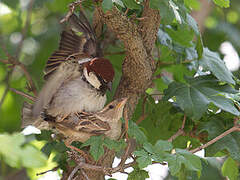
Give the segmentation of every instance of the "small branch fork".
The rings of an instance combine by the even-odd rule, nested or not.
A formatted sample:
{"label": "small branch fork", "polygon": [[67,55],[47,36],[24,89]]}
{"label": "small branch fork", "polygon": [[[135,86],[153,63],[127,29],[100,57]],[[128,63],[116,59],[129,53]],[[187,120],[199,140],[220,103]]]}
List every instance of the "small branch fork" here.
{"label": "small branch fork", "polygon": [[30,90],[35,94],[33,95],[37,96],[37,90],[35,85],[31,77],[31,76],[27,70],[25,66],[25,65],[20,62],[14,57],[13,57],[10,55],[8,55],[8,59],[6,60],[0,60],[0,62],[1,62],[8,65],[8,64],[12,66],[9,67],[14,68],[15,66],[19,66],[22,70],[29,83],[30,87]]}
{"label": "small branch fork", "polygon": [[[208,142],[207,143],[200,146],[194,149],[189,151],[189,152],[194,153],[195,153],[213,144],[224,137],[231,133],[236,131],[240,131],[240,125],[238,121],[240,120],[237,118],[235,118],[234,122],[234,126],[228,130],[224,132],[218,136]],[[184,130],[183,130],[185,125],[186,119],[186,115],[184,115],[184,116],[181,128],[172,136],[167,140],[170,142],[171,142],[177,138],[179,136],[184,134]]]}
{"label": "small branch fork", "polygon": [[240,120],[237,117],[234,122],[234,126],[228,130],[224,132],[218,136],[211,140],[205,144],[198,147],[192,150],[189,151],[192,153],[194,153],[203,149],[211,145],[224,137],[233,132],[240,131],[240,125],[238,121]]}
{"label": "small branch fork", "polygon": [[68,21],[69,18],[73,13],[76,7],[81,5],[81,4],[83,0],[77,0],[77,1],[70,4],[69,5],[69,10],[67,14],[60,22],[60,23],[64,23],[64,22]]}
{"label": "small branch fork", "polygon": [[184,134],[184,128],[186,120],[186,115],[184,115],[184,116],[181,128],[172,136],[168,139],[168,142],[172,142],[174,140],[179,136]]}
{"label": "small branch fork", "polygon": [[[15,66],[19,66],[21,68],[25,75],[30,85],[31,92],[32,90],[35,96],[36,94],[37,96],[37,91],[32,79],[26,68],[22,63],[18,61],[23,45],[23,42],[26,36],[28,29],[29,28],[32,15],[32,10],[34,2],[34,0],[30,0],[29,4],[28,4],[26,21],[21,33],[22,37],[20,42],[16,51],[16,56],[14,57],[9,54],[4,46],[2,44],[2,48],[4,52],[8,58],[7,60],[0,60],[0,62],[4,63],[5,64],[10,64],[12,69],[9,72],[6,78],[8,81],[6,81],[7,85],[7,87],[4,94],[6,94],[9,89],[9,77],[10,77],[13,71],[13,69]],[[5,96],[3,96],[1,100],[1,104],[2,104],[5,98]]]}
{"label": "small branch fork", "polygon": [[[72,175],[73,176],[79,169],[82,170],[82,169],[89,170],[100,171],[104,173],[106,175],[112,176],[112,174],[116,172],[120,172],[125,173],[124,170],[127,168],[131,167],[136,164],[136,163],[135,159],[133,162],[126,164],[125,163],[127,159],[129,156],[131,148],[131,141],[129,141],[127,147],[126,147],[124,155],[122,157],[120,162],[117,167],[113,168],[106,167],[102,166],[94,165],[87,163],[83,162],[83,159],[74,151],[69,152],[70,157],[77,163],[77,166],[74,168],[69,177]],[[86,180],[88,177],[83,174]]]}

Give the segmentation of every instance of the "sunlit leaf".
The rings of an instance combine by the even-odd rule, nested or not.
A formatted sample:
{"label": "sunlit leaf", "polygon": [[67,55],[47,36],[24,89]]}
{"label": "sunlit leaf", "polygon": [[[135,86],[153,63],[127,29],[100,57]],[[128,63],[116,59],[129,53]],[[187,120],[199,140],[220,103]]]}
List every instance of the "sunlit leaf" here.
{"label": "sunlit leaf", "polygon": [[226,160],[225,161],[222,167],[222,174],[226,177],[227,177],[231,180],[237,180],[238,174],[239,176],[239,171],[238,166],[236,161],[235,161],[230,157]]}
{"label": "sunlit leaf", "polygon": [[230,0],[213,0],[214,3],[221,7],[228,8],[230,5]]}

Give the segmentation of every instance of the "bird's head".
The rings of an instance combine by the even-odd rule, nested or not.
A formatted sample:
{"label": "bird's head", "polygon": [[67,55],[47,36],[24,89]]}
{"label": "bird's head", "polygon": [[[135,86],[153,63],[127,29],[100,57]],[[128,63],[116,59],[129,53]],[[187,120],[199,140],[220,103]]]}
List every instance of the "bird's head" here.
{"label": "bird's head", "polygon": [[99,116],[104,117],[105,120],[106,118],[106,121],[117,121],[121,118],[123,114],[123,110],[127,101],[127,98],[119,98],[121,99],[117,99],[111,102],[107,105],[99,112],[98,113]]}
{"label": "bird's head", "polygon": [[114,71],[113,67],[111,63],[108,59],[102,58],[95,58],[90,61],[86,63],[85,62],[83,73],[87,81],[95,88],[105,94],[106,90],[111,90],[112,86],[112,82],[114,77]]}

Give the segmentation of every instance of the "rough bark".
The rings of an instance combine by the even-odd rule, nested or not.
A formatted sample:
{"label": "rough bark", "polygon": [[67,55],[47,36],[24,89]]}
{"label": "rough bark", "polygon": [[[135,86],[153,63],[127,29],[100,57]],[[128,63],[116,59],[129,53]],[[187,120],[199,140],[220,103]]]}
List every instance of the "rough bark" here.
{"label": "rough bark", "polygon": [[[160,16],[158,11],[154,10],[149,7],[149,0],[146,0],[144,4],[144,8],[142,17],[144,17],[138,25],[120,12],[115,8],[105,13],[98,7],[98,12],[103,21],[112,32],[116,35],[118,39],[122,41],[124,45],[126,53],[122,68],[122,76],[114,98],[128,97],[128,103],[125,108],[129,118],[133,113],[140,97],[151,84],[152,80],[152,76],[154,72],[155,68],[155,64],[151,54],[153,49],[156,38],[157,33],[160,23]],[[111,151],[107,151],[102,159],[96,164],[106,167],[111,167],[115,154]],[[99,180],[104,179],[104,174],[100,172],[95,171],[86,171],[87,176],[92,180]],[[77,179],[81,179],[80,175]]]}

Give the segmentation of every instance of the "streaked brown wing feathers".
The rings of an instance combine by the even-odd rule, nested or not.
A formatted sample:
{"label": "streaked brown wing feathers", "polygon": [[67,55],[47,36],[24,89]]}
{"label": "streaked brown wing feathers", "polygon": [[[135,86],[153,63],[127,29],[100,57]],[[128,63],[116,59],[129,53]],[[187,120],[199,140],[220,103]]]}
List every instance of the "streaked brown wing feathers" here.
{"label": "streaked brown wing feathers", "polygon": [[55,51],[48,60],[46,65],[45,67],[44,74],[45,72],[44,79],[47,80],[53,72],[55,72],[55,71],[59,66],[62,62],[66,61],[66,60],[72,53],[69,51],[61,51],[57,50],[59,51]]}
{"label": "streaked brown wing feathers", "polygon": [[45,69],[45,74],[44,78],[45,80],[49,78],[57,68],[62,63],[67,60],[72,60],[68,57],[74,54],[86,54],[90,56],[96,56],[97,48],[97,44],[95,34],[90,25],[87,19],[84,14],[80,11],[79,16],[79,17],[74,14],[71,15],[67,23],[67,26],[65,30],[61,33],[61,37],[58,50],[54,52],[48,60]]}
{"label": "streaked brown wing feathers", "polygon": [[85,132],[97,134],[104,133],[106,131],[110,130],[110,127],[108,123],[100,120],[93,115],[82,114],[78,113],[79,121],[76,126],[75,129],[79,131],[83,131]]}

